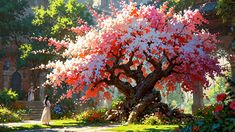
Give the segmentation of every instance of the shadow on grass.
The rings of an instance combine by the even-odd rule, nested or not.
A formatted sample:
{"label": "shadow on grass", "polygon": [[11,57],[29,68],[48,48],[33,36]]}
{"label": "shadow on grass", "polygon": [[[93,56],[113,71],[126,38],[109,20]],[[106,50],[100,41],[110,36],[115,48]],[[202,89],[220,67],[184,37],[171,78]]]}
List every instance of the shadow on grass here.
{"label": "shadow on grass", "polygon": [[26,130],[37,129],[48,128],[46,127],[41,126],[43,125],[39,125],[33,124],[35,125],[28,125],[20,126],[10,127],[4,126],[0,126],[0,132],[9,132],[13,131]]}
{"label": "shadow on grass", "polygon": [[172,132],[174,130],[170,130],[173,128],[167,128],[163,129],[159,128],[155,127],[157,128],[149,128],[145,129],[146,131],[151,132]]}
{"label": "shadow on grass", "polygon": [[9,128],[4,126],[0,126],[0,132],[8,132],[9,130]]}

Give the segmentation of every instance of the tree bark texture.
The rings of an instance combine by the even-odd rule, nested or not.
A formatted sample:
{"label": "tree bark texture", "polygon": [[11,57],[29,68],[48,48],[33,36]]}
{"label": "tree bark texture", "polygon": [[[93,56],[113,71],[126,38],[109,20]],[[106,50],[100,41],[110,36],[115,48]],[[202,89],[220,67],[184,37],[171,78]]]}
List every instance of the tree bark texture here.
{"label": "tree bark texture", "polygon": [[[117,110],[112,110],[108,111],[108,115],[107,119],[109,120],[113,120],[123,118],[123,119],[128,121],[129,123],[137,121],[141,117],[143,112],[151,105],[155,102],[155,103],[159,103],[161,99],[160,93],[159,91],[154,93],[154,88],[155,84],[163,78],[169,76],[173,71],[174,73],[174,67],[180,65],[180,63],[176,63],[176,58],[177,60],[178,55],[172,58],[167,58],[167,55],[163,58],[157,62],[155,60],[154,61],[152,56],[150,56],[146,53],[145,52],[146,60],[147,62],[151,64],[154,68],[154,70],[146,76],[143,75],[142,67],[143,68],[144,67],[143,63],[139,65],[136,69],[132,69],[130,68],[133,64],[133,56],[131,56],[130,57],[128,62],[124,64],[120,64],[119,59],[125,55],[119,54],[114,57],[115,61],[113,65],[113,66],[106,65],[106,71],[110,73],[110,78],[108,81],[107,79],[99,81],[98,83],[102,82],[102,81],[109,85],[114,85],[118,90],[121,93],[125,96],[126,100],[123,104],[121,104]],[[120,79],[120,74],[124,74],[126,76],[135,80],[136,84],[137,85],[133,86],[131,84]],[[169,63],[168,67],[163,69],[162,66],[163,61]],[[123,71],[122,72],[117,74],[116,75],[114,71],[118,69]],[[134,52],[133,50],[133,55],[134,55],[135,50]]]}

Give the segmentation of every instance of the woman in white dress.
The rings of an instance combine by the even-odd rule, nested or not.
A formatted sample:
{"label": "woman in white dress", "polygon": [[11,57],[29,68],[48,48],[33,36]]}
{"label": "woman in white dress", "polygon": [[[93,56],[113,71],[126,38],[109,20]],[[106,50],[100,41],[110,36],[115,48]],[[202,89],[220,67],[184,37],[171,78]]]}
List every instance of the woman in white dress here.
{"label": "woman in white dress", "polygon": [[31,87],[28,94],[28,101],[34,101],[34,95],[35,89],[34,91],[32,87]]}
{"label": "woman in white dress", "polygon": [[51,113],[50,109],[51,105],[49,100],[49,96],[47,95],[44,100],[43,102],[44,104],[44,108],[41,118],[41,122],[46,125],[49,125],[49,123],[51,119]]}

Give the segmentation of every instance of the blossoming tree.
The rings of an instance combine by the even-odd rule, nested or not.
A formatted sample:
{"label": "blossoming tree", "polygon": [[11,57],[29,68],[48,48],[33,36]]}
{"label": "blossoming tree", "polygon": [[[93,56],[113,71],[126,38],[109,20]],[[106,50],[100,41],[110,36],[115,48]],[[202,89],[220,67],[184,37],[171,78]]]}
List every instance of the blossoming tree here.
{"label": "blossoming tree", "polygon": [[[82,91],[86,94],[82,99],[97,97],[101,91],[105,98],[111,98],[110,93],[106,91],[111,88],[116,87],[126,98],[125,104],[122,110],[126,112],[126,115],[129,122],[133,121],[145,110],[148,105],[154,101],[157,103],[160,101],[160,95],[155,89],[161,90],[165,85],[168,91],[173,91],[177,82],[181,84],[183,91],[194,91],[198,90],[194,86],[194,82],[198,82],[206,88],[209,84],[206,76],[213,77],[220,73],[220,69],[217,58],[209,54],[216,50],[217,41],[216,35],[210,34],[207,30],[199,29],[203,23],[207,23],[198,10],[187,10],[182,14],[176,14],[172,8],[168,10],[167,3],[163,4],[160,8],[148,5],[148,6],[143,5],[139,7],[134,3],[127,4],[123,3],[121,11],[113,10],[112,16],[99,15],[94,12],[92,13],[97,19],[97,25],[94,27],[85,25],[73,29],[78,35],[76,42],[62,41],[61,42],[51,39],[49,40],[49,44],[55,46],[57,51],[62,49],[62,60],[57,60],[49,63],[45,66],[52,69],[50,74],[48,74],[48,83],[56,87],[61,86],[62,81],[72,86],[67,93],[67,97],[71,97],[72,93]],[[84,88],[85,86],[89,87],[85,92]]]}

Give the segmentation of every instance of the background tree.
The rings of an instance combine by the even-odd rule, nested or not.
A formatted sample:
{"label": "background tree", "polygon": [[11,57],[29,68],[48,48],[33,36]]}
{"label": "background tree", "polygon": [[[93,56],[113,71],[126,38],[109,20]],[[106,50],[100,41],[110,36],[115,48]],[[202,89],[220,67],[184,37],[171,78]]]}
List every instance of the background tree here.
{"label": "background tree", "polygon": [[161,99],[160,94],[155,89],[161,90],[163,85],[166,85],[168,91],[174,91],[177,83],[181,83],[181,88],[185,91],[193,91],[197,90],[193,82],[199,82],[204,87],[208,87],[208,82],[207,75],[212,78],[216,75],[220,73],[220,68],[216,57],[209,54],[214,51],[218,42],[215,35],[211,34],[206,30],[197,29],[203,24],[207,22],[202,16],[198,10],[193,11],[187,10],[183,15],[174,13],[172,9],[168,9],[167,3],[163,4],[160,9],[153,6],[141,6],[137,8],[135,2],[128,5],[124,4],[123,9],[115,13],[111,16],[103,16],[99,17],[96,13],[92,14],[98,18],[96,27],[90,27],[84,31],[84,35],[78,37],[75,43],[71,42],[65,43],[64,42],[52,41],[48,44],[55,46],[58,51],[65,48],[64,52],[60,55],[65,59],[52,62],[46,65],[46,68],[52,68],[51,72],[48,76],[48,83],[56,87],[60,86],[65,82],[73,87],[67,93],[67,97],[71,97],[73,92],[77,92],[84,91],[84,87],[88,86],[83,99],[92,98],[97,97],[99,92],[104,92],[104,98],[110,98],[110,93],[106,90],[114,86],[125,96],[126,100],[119,112],[111,114],[108,119],[113,119],[119,116],[126,118],[128,122],[132,122],[141,117],[146,108],[150,106],[156,107]]}
{"label": "background tree", "polygon": [[[77,0],[50,0],[46,7],[42,6],[34,7],[33,10],[34,17],[31,22],[34,27],[33,33],[31,35],[32,38],[37,38],[36,40],[31,38],[30,42],[24,44],[20,46],[21,58],[18,64],[34,68],[39,66],[40,64],[44,64],[48,62],[48,60],[52,60],[57,58],[58,56],[53,52],[54,48],[48,46],[47,43],[48,39],[52,37],[59,40],[66,37],[73,40],[76,34],[71,32],[71,28],[79,25],[78,22],[79,18],[84,19],[88,24],[92,24],[91,16],[87,9],[85,5],[77,2]],[[46,72],[36,68],[35,70],[32,70],[33,74],[32,75],[32,79],[34,83],[35,87],[39,85],[39,77],[42,72]],[[34,51],[38,51],[36,55]],[[49,38],[47,39],[41,39],[44,38]]]}
{"label": "background tree", "polygon": [[1,17],[0,24],[0,43],[3,44],[16,44],[18,47],[24,39],[29,39],[25,36],[29,36],[27,35],[31,34],[31,24],[32,16],[28,15],[24,15],[26,10],[29,6],[26,0],[1,0],[0,3],[0,19]]}
{"label": "background tree", "polygon": [[51,37],[55,38],[59,40],[62,40],[65,36],[71,39],[75,39],[75,34],[69,30],[72,29],[70,28],[79,26],[78,22],[80,18],[81,19],[89,24],[92,24],[92,18],[89,12],[84,4],[80,3],[76,0],[49,0],[49,2],[48,7],[42,7],[44,6],[34,8],[33,10],[35,14],[35,17],[33,21],[33,24],[39,27],[41,35],[41,36],[50,38]]}

